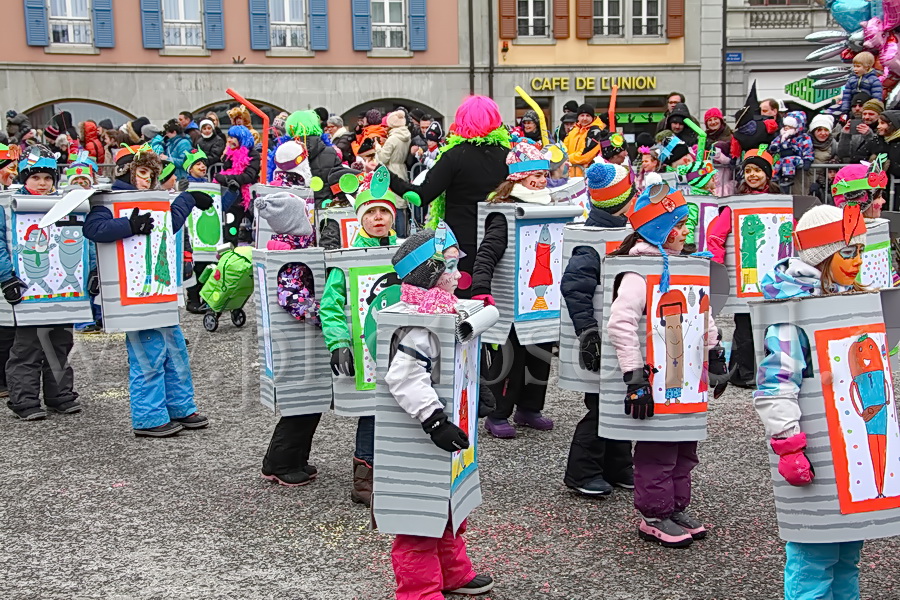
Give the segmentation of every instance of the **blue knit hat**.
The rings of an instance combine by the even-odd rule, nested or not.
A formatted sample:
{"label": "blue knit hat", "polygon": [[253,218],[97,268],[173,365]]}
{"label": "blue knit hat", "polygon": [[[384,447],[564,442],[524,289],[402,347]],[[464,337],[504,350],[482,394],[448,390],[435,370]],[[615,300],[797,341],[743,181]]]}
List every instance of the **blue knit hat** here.
{"label": "blue knit hat", "polygon": [[669,285],[668,255],[663,248],[663,244],[674,227],[689,215],[689,209],[682,193],[671,188],[665,182],[647,187],[635,202],[634,211],[628,219],[636,232],[649,243],[656,246],[664,258],[664,270],[661,278],[660,287],[662,292],[668,291]]}

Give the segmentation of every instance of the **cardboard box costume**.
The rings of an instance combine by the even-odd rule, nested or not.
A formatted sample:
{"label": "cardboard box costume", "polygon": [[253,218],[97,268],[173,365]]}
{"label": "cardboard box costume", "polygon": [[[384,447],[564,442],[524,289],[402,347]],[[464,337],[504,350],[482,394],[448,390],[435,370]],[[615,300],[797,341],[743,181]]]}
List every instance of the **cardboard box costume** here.
{"label": "cardboard box costume", "polygon": [[[559,387],[563,389],[588,393],[597,393],[601,379],[600,373],[584,369],[580,364],[580,340],[576,334],[564,295],[560,317],[559,344]],[[614,228],[591,227],[570,224],[565,226],[563,252],[564,271],[576,248],[586,246],[593,248],[597,251],[600,261],[607,254],[618,247],[623,240],[633,231],[630,227]],[[598,284],[594,298],[594,316],[599,324],[603,324],[603,287]]]}
{"label": "cardboard box costume", "polygon": [[707,435],[708,368],[706,342],[710,301],[710,260],[697,257],[669,256],[670,289],[664,294],[660,293],[660,275],[663,271],[663,256],[616,256],[603,258],[602,273],[603,303],[602,307],[604,336],[611,311],[617,277],[626,272],[636,273],[647,281],[646,311],[639,324],[640,343],[645,361],[659,370],[650,376],[656,413],[651,419],[639,420],[623,412],[626,388],[615,347],[610,343],[602,345],[598,435],[605,438],[649,442],[684,442],[705,440]]}
{"label": "cardboard box costume", "polygon": [[87,199],[82,202],[67,216],[42,229],[38,222],[65,197],[58,195],[41,196],[5,194],[0,199],[7,237],[3,242],[9,253],[14,273],[29,286],[21,303],[0,312],[0,325],[34,326],[73,323],[93,320],[87,288],[89,273],[89,241],[84,238],[82,229],[89,207]]}
{"label": "cardboard box costume", "polygon": [[213,199],[213,206],[204,212],[195,207],[184,224],[191,243],[193,259],[196,262],[216,262],[218,258],[217,253],[217,247],[223,243],[223,218],[221,186],[213,183],[190,182],[186,191],[199,191],[207,194]]}
{"label": "cardboard box costume", "polygon": [[888,351],[899,340],[897,324],[886,324],[886,315],[896,314],[900,299],[895,288],[880,292],[816,296],[784,300],[764,300],[750,303],[758,362],[764,358],[764,337],[770,325],[789,324],[801,330],[808,341],[812,372],[805,374],[797,400],[801,411],[799,425],[807,440],[806,455],[815,470],[815,476],[811,484],[800,487],[791,486],[778,472],[778,456],[769,450],[780,538],[790,542],[813,543],[847,542],[900,535],[900,479],[894,476],[900,455],[898,419]]}
{"label": "cardboard box costume", "polygon": [[862,254],[863,261],[858,280],[864,286],[875,289],[892,287],[894,285],[893,278],[893,272],[890,230],[890,222],[886,219],[866,219],[867,235],[867,242]]}
{"label": "cardboard box costume", "polygon": [[179,304],[182,299],[183,228],[173,234],[170,214],[172,197],[164,190],[142,191],[119,191],[94,194],[90,201],[91,206],[104,206],[112,212],[113,218],[129,217],[135,207],[140,213],[151,212],[154,220],[153,230],[149,236],[132,236],[115,243],[97,243],[97,258],[101,289],[100,296],[104,327],[107,332],[122,332],[158,329],[179,325]]}
{"label": "cardboard box costume", "polygon": [[330,221],[336,223],[340,232],[341,244],[341,248],[351,248],[354,240],[361,227],[355,211],[350,207],[321,208],[317,211],[316,224],[317,239],[321,239],[321,235],[323,230]]}
{"label": "cardboard box costume", "polygon": [[479,246],[484,238],[486,222],[492,214],[501,214],[506,220],[509,247],[495,268],[491,292],[501,316],[497,324],[482,336],[484,343],[502,344],[507,341],[511,327],[515,326],[520,345],[556,342],[559,338],[559,323],[562,300],[560,284],[563,273],[563,228],[584,211],[580,205],[540,205],[521,203],[478,203],[478,240]]}
{"label": "cardboard box costume", "polygon": [[[482,303],[462,300],[457,306],[458,314],[419,314],[405,304],[397,304],[380,312],[378,327],[378,382],[375,394],[375,464],[372,508],[374,521],[380,532],[441,538],[450,517],[454,533],[463,521],[482,501],[478,463],[478,402],[481,331],[492,324],[497,315],[474,326]],[[431,374],[434,389],[445,404],[444,410],[455,424],[468,433],[470,443],[469,449],[451,454],[437,447],[416,419],[411,418],[397,403],[385,382],[385,377],[403,329],[418,326],[431,332],[440,345],[440,357],[433,361]]]}
{"label": "cardboard box costume", "polygon": [[561,186],[554,188],[550,188],[551,197],[555,203],[577,205],[582,207],[583,213],[572,220],[576,223],[582,223],[587,220],[589,214],[592,206],[586,181],[584,177],[570,177],[566,183]]}
{"label": "cardboard box costume", "polygon": [[297,250],[274,251],[259,249],[253,251],[253,274],[256,291],[257,334],[260,358],[260,401],[265,406],[285,417],[326,412],[330,409],[332,401],[330,355],[326,349],[320,327],[296,319],[278,303],[277,289],[279,272],[287,265],[297,263],[305,264],[313,275],[315,298],[322,298],[325,280],[325,261],[322,248],[308,248]]}
{"label": "cardboard box costume", "polygon": [[[331,374],[334,392],[334,411],[341,416],[360,417],[373,415],[375,411],[373,392],[376,386],[377,375],[375,366],[377,327],[376,315],[383,309],[397,303],[400,298],[400,281],[395,272],[391,261],[398,247],[365,247],[326,251],[325,256],[326,271],[335,268],[343,270],[346,284],[347,301],[344,310],[351,335],[351,348],[354,360],[355,378]],[[325,366],[330,365],[330,355],[323,341],[322,346],[326,355]]]}
{"label": "cardboard box costume", "polygon": [[[306,187],[288,186],[279,186],[259,184],[253,184],[251,187],[251,197],[255,200],[259,196],[287,191],[305,200],[309,207],[309,200],[313,197],[313,193],[311,189]],[[254,247],[258,249],[265,249],[268,242],[275,233],[264,218],[260,216],[254,201],[254,221],[253,225],[254,231]],[[310,205],[309,215],[311,224],[315,230],[315,220],[314,211]],[[240,224],[232,224],[236,227]]]}

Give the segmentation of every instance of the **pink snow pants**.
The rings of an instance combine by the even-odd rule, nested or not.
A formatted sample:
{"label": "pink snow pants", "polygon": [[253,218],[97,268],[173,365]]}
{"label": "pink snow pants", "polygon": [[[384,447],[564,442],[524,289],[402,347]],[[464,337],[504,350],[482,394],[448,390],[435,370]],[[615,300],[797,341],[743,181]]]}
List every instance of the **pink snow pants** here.
{"label": "pink snow pants", "polygon": [[466,552],[466,544],[462,535],[467,528],[464,520],[456,536],[453,535],[452,526],[449,522],[441,538],[406,535],[397,535],[393,542],[391,556],[397,585],[396,600],[445,600],[441,590],[452,590],[467,584],[476,576]]}

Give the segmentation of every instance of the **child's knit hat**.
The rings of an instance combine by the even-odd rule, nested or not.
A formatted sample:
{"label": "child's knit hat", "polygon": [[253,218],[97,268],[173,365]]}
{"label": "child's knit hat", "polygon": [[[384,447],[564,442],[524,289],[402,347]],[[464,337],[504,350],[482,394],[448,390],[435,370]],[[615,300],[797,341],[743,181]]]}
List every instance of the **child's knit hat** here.
{"label": "child's knit hat", "polygon": [[617,132],[610,132],[607,130],[601,130],[599,138],[599,143],[601,147],[601,155],[604,159],[608,160],[618,155],[622,152],[626,150],[625,145],[626,143],[623,135]]}
{"label": "child's knit hat", "polygon": [[55,185],[58,181],[58,167],[55,155],[50,149],[43,145],[35,145],[30,148],[29,152],[22,157],[18,165],[18,182],[24,184],[31,175],[38,173],[45,173],[51,176]]}
{"label": "child's knit hat", "polygon": [[381,166],[373,172],[367,174],[359,186],[354,202],[354,209],[361,224],[365,213],[374,208],[380,206],[391,212],[392,216],[396,221],[396,209],[395,194],[389,189],[390,179],[390,174],[386,167]]}
{"label": "child's knit hat", "polygon": [[387,115],[387,125],[389,129],[397,128],[406,126],[406,116],[405,112],[401,110],[396,111],[392,112]]}
{"label": "child's knit hat", "polygon": [[519,141],[510,151],[507,156],[506,161],[509,170],[508,181],[518,182],[523,180],[528,176],[537,172],[550,170],[550,164],[549,157],[544,153],[534,144],[524,141]]}
{"label": "child's knit hat", "polygon": [[295,173],[301,176],[305,185],[309,186],[312,179],[311,167],[308,160],[308,148],[302,143],[295,140],[288,140],[278,146],[275,152],[274,162],[277,172]]}
{"label": "child's knit hat", "polygon": [[717,107],[713,107],[709,109],[704,113],[704,124],[711,118],[717,118],[721,120],[724,120],[723,114],[721,110]]}
{"label": "child's knit hat", "polygon": [[634,178],[632,172],[623,166],[609,163],[594,163],[588,167],[585,173],[585,177],[591,200],[591,204],[611,214],[617,213],[633,199],[635,195]]}
{"label": "child's knit hat", "polygon": [[822,113],[821,113],[814,116],[810,122],[809,127],[810,134],[811,133],[820,128],[826,128],[830,133],[834,127],[834,116]]}
{"label": "child's knit hat", "polygon": [[660,288],[663,292],[668,291],[669,285],[668,255],[662,246],[672,229],[682,220],[689,216],[689,208],[682,193],[671,188],[665,183],[649,186],[642,192],[635,203],[634,210],[629,217],[629,221],[635,231],[649,243],[657,247],[663,257],[664,267],[660,282]]}
{"label": "child's knit hat", "polygon": [[312,235],[312,227],[307,211],[307,201],[292,193],[285,191],[281,191],[273,194],[257,196],[255,204],[260,216],[265,219],[275,233],[302,236]]}
{"label": "child's knit hat", "polygon": [[436,230],[423,229],[409,236],[397,251],[391,261],[397,274],[403,283],[425,289],[433,288],[444,273],[446,269],[443,253],[446,249],[459,245],[452,231],[442,220]]}
{"label": "child's knit hat", "polygon": [[175,164],[168,160],[162,160],[162,168],[160,173],[159,180],[160,184],[167,182],[170,178],[174,176],[176,169]]}
{"label": "child's knit hat", "polygon": [[828,205],[817,205],[802,215],[796,226],[794,234],[794,244],[801,260],[809,265],[816,267],[829,257],[846,246],[866,243],[866,224],[858,205],[847,205],[842,209]]}
{"label": "child's knit hat", "polygon": [[717,172],[713,164],[710,160],[697,160],[687,165],[682,165],[676,168],[676,178],[678,183],[689,185],[693,193],[702,194],[708,194],[706,187],[713,179]]}
{"label": "child's knit hat", "polygon": [[850,202],[863,205],[862,210],[867,209],[872,197],[867,193],[871,190],[887,188],[888,179],[887,174],[882,168],[885,155],[880,155],[872,164],[866,163],[846,165],[836,173],[832,183],[832,193],[835,206],[842,207],[845,203]]}
{"label": "child's knit hat", "polygon": [[185,159],[183,165],[183,169],[189,172],[193,165],[198,162],[204,162],[204,164],[208,164],[208,157],[202,149],[194,148],[185,153]]}
{"label": "child's knit hat", "polygon": [[67,181],[71,182],[75,177],[86,177],[93,182],[96,174],[99,170],[97,163],[92,159],[86,150],[80,150],[77,155],[75,161],[70,164],[65,170]]}
{"label": "child's knit hat", "polygon": [[[215,133],[216,127],[214,123],[209,119],[202,119],[199,125],[199,128],[201,132],[201,136],[205,139],[207,139],[212,137],[217,134]],[[202,132],[204,126],[209,125],[213,130],[207,135]]]}

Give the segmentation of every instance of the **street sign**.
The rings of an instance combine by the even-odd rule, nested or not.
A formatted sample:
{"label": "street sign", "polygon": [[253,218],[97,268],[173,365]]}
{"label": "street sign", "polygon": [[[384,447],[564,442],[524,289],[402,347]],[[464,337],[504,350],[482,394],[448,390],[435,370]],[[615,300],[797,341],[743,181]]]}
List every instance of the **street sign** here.
{"label": "street sign", "polygon": [[725,59],[727,63],[739,63],[743,62],[743,52],[726,52]]}

